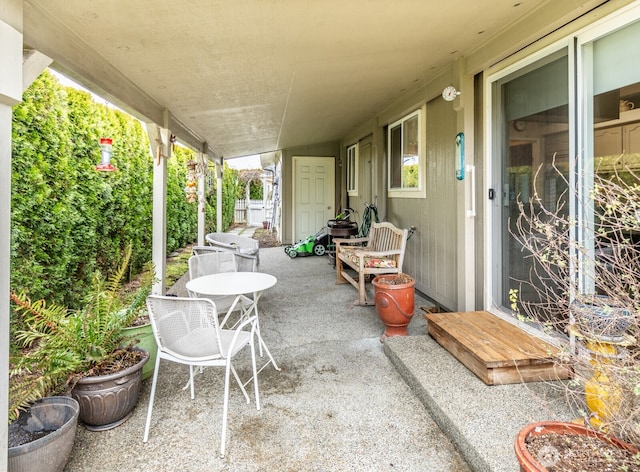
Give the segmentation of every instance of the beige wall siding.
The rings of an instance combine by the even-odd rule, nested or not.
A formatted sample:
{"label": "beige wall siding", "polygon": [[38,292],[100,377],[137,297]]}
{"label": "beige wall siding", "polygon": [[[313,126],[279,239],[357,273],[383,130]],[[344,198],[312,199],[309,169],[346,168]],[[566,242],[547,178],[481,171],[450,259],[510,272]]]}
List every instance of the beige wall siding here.
{"label": "beige wall siding", "polygon": [[398,225],[407,228],[415,226],[417,230],[408,242],[404,271],[414,276],[418,290],[449,310],[457,310],[457,268],[456,187],[454,156],[455,152],[456,116],[451,103],[440,99],[434,99],[427,103],[426,124],[426,136],[427,162],[426,175],[427,197],[423,199],[390,199],[388,219]]}
{"label": "beige wall siding", "polygon": [[[480,43],[477,49],[434,72],[430,80],[420,89],[409,92],[343,137],[342,148],[372,134],[372,155],[374,166],[372,198],[376,198],[381,218],[403,227],[416,226],[416,232],[408,243],[405,270],[416,278],[417,288],[446,308],[456,311],[460,296],[457,291],[466,289],[460,282],[469,269],[458,254],[460,228],[456,225],[463,218],[461,202],[455,200],[462,183],[456,181],[454,174],[455,134],[463,130],[469,146],[466,150],[468,161],[476,166],[476,212],[473,234],[475,253],[472,266],[475,282],[475,307],[484,307],[485,221],[487,190],[484,185],[486,168],[491,165],[491,157],[484,155],[484,111],[482,79],[473,80],[473,76],[502,68],[546,46],[571,32],[583,27],[632,2],[632,0],[591,0],[578,6],[564,2],[547,2],[544,8],[531,17],[524,18],[487,41]],[[426,119],[427,149],[427,195],[425,199],[387,199],[386,184],[387,176],[384,132],[385,126],[424,104],[428,102]],[[444,102],[439,95],[446,85],[453,85],[464,93],[460,101]],[[364,200],[361,196],[350,199],[350,205],[361,213]],[[471,118],[462,122],[463,116]]]}

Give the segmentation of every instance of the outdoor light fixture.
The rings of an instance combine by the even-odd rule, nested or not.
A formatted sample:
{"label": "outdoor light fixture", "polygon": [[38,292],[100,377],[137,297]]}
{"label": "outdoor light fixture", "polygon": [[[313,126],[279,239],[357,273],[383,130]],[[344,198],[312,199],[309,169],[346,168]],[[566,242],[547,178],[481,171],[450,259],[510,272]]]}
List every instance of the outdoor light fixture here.
{"label": "outdoor light fixture", "polygon": [[100,138],[101,158],[101,163],[94,168],[98,171],[105,171],[109,172],[117,170],[110,162],[112,150],[112,138]]}

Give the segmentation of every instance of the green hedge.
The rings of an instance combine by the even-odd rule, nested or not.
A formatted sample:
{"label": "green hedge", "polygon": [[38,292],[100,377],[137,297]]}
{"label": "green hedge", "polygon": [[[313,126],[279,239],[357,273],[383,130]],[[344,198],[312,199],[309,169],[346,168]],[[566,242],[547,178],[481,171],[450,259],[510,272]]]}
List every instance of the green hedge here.
{"label": "green hedge", "polygon": [[[119,266],[121,254],[128,243],[132,244],[131,276],[151,259],[153,165],[147,134],[139,121],[120,111],[95,102],[88,93],[62,86],[49,72],[45,72],[24,92],[23,101],[13,109],[12,154],[11,290],[26,290],[32,299],[44,298],[73,308],[79,306],[94,273],[97,269],[108,275]],[[184,190],[186,178],[186,161],[194,157],[193,151],[174,145],[173,156],[168,162],[167,189],[167,253],[195,241],[197,230],[197,212],[194,204],[186,201]],[[118,168],[118,172],[97,172],[94,166],[100,162],[100,137],[111,137],[113,141],[112,163]],[[235,191],[231,190],[225,196],[223,220],[225,229],[232,223]],[[215,227],[215,206],[207,208],[208,232]],[[223,186],[235,185],[234,171],[226,168]]]}

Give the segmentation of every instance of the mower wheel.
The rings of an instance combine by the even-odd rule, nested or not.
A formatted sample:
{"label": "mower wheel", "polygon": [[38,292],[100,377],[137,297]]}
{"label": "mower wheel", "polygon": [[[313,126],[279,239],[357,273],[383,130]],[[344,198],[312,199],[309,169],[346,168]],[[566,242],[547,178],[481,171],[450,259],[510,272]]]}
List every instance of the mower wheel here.
{"label": "mower wheel", "polygon": [[296,258],[298,254],[296,250],[292,248],[291,248],[288,254],[290,258]]}
{"label": "mower wheel", "polygon": [[293,247],[290,245],[286,245],[285,247],[284,245],[284,250],[285,254],[289,255],[289,250]]}
{"label": "mower wheel", "polygon": [[316,256],[321,256],[325,254],[326,250],[325,246],[322,244],[315,244],[313,248],[313,251]]}

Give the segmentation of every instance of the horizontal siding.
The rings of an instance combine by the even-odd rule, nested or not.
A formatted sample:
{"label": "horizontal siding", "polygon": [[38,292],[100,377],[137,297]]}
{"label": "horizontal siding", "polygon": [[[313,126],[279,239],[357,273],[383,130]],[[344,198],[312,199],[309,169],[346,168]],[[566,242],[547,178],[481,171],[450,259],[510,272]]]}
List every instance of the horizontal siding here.
{"label": "horizontal siding", "polygon": [[456,116],[450,103],[438,98],[428,103],[426,120],[427,140],[426,144],[427,154],[426,182],[427,188],[427,195],[425,199],[389,199],[388,219],[397,225],[407,228],[414,225],[417,230],[408,242],[404,270],[415,278],[417,289],[447,309],[457,311],[457,247],[456,204],[455,154]]}

